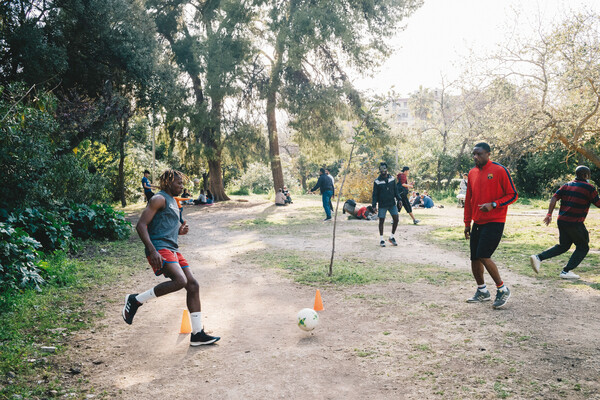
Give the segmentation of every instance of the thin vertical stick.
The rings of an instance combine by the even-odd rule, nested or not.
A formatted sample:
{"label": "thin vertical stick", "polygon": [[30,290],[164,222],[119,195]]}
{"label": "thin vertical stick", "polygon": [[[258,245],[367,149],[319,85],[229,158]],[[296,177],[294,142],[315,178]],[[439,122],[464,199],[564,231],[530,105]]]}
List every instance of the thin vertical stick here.
{"label": "thin vertical stick", "polygon": [[341,197],[343,192],[343,188],[346,177],[350,171],[350,167],[354,149],[356,144],[356,141],[358,134],[364,123],[364,118],[357,130],[357,134],[355,135],[347,165],[346,170],[344,174],[338,195],[334,217],[333,230],[332,249],[330,263],[329,267],[328,276],[332,276],[332,269],[334,258],[335,250],[336,230],[338,210]]}

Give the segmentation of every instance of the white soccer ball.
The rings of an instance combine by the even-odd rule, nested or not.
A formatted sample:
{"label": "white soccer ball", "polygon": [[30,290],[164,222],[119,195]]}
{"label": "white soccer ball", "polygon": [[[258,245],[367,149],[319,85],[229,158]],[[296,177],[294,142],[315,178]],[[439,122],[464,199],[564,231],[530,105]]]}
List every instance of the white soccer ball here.
{"label": "white soccer ball", "polygon": [[298,312],[297,317],[297,323],[299,328],[305,331],[310,331],[314,329],[318,325],[319,319],[317,312],[310,308],[304,308]]}

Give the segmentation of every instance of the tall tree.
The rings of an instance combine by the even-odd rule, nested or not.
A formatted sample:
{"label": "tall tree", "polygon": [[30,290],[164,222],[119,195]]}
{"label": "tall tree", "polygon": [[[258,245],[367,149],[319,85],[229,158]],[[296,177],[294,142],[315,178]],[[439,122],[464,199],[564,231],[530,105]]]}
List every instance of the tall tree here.
{"label": "tall tree", "polygon": [[534,145],[539,148],[559,143],[572,154],[579,154],[600,168],[600,142],[598,138],[600,131],[600,14],[589,12],[566,15],[562,23],[556,24],[549,30],[537,29],[537,38],[518,38],[506,45],[494,58],[497,62],[489,76],[507,81],[519,88],[516,98],[528,105],[526,116],[520,113],[506,116],[506,120],[518,122],[521,128],[508,133],[515,143],[520,142]]}
{"label": "tall tree", "polygon": [[256,52],[250,36],[250,28],[256,11],[252,1],[218,0],[201,1],[191,0],[177,0],[163,1],[151,0],[147,2],[149,11],[155,18],[159,33],[166,41],[176,63],[189,83],[190,95],[180,101],[191,103],[187,131],[183,132],[185,140],[197,142],[208,162],[210,188],[217,201],[228,199],[224,189],[222,167],[223,152],[227,142],[238,140],[240,136],[247,137],[248,130],[243,131],[246,135],[238,135],[240,131],[228,129],[237,124],[231,120],[224,122],[227,118],[242,118],[238,113],[227,113],[226,106],[240,104],[234,100],[242,95],[242,89],[248,86],[247,79],[252,76],[253,56]]}
{"label": "tall tree", "polygon": [[300,120],[323,123],[319,126],[305,127],[304,133],[311,131],[329,134],[341,132],[331,122],[345,95],[349,97],[355,112],[360,111],[360,105],[343,69],[346,64],[360,71],[372,70],[390,51],[384,40],[397,33],[400,21],[420,6],[421,0],[270,0],[266,2],[268,7],[265,40],[272,49],[264,52],[268,68],[268,78],[264,90],[266,101],[267,127],[269,138],[269,154],[275,191],[284,185],[280,156],[277,120],[277,109],[283,109],[290,113],[294,124]]}

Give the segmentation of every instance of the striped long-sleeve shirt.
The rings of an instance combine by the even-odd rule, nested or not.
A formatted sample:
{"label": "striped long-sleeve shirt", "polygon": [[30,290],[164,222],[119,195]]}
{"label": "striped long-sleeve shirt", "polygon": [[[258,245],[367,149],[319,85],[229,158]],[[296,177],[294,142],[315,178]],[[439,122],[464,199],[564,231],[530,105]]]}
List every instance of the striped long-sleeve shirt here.
{"label": "striped long-sleeve shirt", "polygon": [[600,199],[597,190],[590,184],[584,180],[576,179],[565,184],[552,196],[561,201],[558,219],[559,221],[573,223],[583,223],[589,211],[590,204],[594,204],[596,207],[600,207]]}

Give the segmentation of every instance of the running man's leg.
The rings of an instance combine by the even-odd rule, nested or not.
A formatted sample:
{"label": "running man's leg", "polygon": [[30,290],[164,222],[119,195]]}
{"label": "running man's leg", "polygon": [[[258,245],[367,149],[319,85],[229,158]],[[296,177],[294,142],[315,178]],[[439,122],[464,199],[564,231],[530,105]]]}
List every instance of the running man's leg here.
{"label": "running man's leg", "polygon": [[171,280],[160,284],[151,289],[139,294],[130,294],[125,297],[125,304],[122,313],[123,318],[127,324],[131,324],[138,308],[147,301],[179,290],[183,288],[188,284],[187,279],[178,262],[165,262],[161,270],[165,277],[170,278]]}
{"label": "running man's leg", "polygon": [[576,246],[575,250],[571,256],[567,264],[564,268],[564,272],[568,272],[576,268],[583,260],[586,256],[589,251],[589,234],[584,224],[582,223],[572,227],[569,232],[571,238]]}
{"label": "running man's leg", "polygon": [[187,280],[187,283],[185,287],[187,293],[186,296],[186,302],[188,310],[192,313],[201,311],[201,305],[199,289],[199,285],[197,281],[193,275],[190,268],[188,267],[182,269],[183,272]]}
{"label": "running man's leg", "polygon": [[556,245],[544,251],[537,256],[541,261],[555,257],[564,253],[569,250],[573,243],[570,230],[565,224],[558,223],[559,235],[559,244]]}
{"label": "running man's leg", "polygon": [[187,278],[182,269],[179,263],[175,262],[165,262],[163,269],[163,274],[171,281],[164,282],[154,287],[154,292],[157,297],[163,296],[170,293],[175,292],[184,288],[187,284]]}

